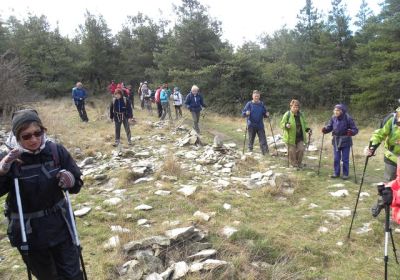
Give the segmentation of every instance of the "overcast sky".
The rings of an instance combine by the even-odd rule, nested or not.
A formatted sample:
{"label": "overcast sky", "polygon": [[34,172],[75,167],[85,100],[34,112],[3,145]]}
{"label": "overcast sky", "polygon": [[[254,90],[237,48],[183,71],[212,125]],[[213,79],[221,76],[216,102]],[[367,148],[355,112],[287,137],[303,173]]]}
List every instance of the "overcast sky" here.
{"label": "overcast sky", "polygon": [[[180,5],[181,0],[106,0],[67,0],[63,1],[55,0],[1,0],[0,15],[3,20],[7,19],[9,15],[14,15],[19,19],[25,18],[28,12],[37,15],[46,15],[50,24],[54,28],[58,22],[61,33],[72,37],[78,25],[84,23],[84,14],[87,8],[92,14],[103,15],[109,27],[114,34],[120,30],[122,25],[126,20],[127,15],[136,15],[139,11],[153,18],[158,18],[162,12],[163,17],[173,21],[175,17],[172,8],[172,4]],[[296,16],[305,4],[305,0],[199,0],[202,4],[209,7],[209,14],[222,22],[223,38],[237,46],[248,40],[256,40],[258,36],[264,32],[271,34],[286,24],[290,29],[296,24],[297,20]],[[343,0],[347,5],[349,15],[354,19],[360,7],[361,0]],[[326,15],[331,7],[330,0],[313,0],[314,6]],[[383,0],[366,0],[376,15],[380,11],[379,3]]]}

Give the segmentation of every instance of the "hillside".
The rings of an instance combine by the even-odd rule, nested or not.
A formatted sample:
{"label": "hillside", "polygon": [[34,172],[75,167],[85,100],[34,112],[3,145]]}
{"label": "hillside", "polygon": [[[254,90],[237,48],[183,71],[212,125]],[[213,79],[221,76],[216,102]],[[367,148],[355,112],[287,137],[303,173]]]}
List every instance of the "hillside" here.
{"label": "hillside", "polygon": [[[346,238],[359,185],[354,182],[353,172],[349,181],[328,178],[332,168],[332,153],[329,135],[325,136],[321,172],[317,177],[319,152],[307,152],[305,158],[306,168],[299,171],[287,167],[287,157],[281,153],[276,156],[261,157],[256,139],[255,152],[242,155],[243,136],[245,124],[243,119],[220,116],[207,112],[200,121],[202,145],[178,145],[189,133],[191,118],[171,123],[161,123],[153,116],[135,106],[134,116],[137,122],[132,127],[133,145],[128,147],[125,132],[121,131],[122,146],[113,148],[115,126],[109,121],[106,101],[94,101],[87,105],[89,123],[81,123],[72,101],[66,99],[58,101],[47,101],[36,106],[50,136],[65,145],[82,168],[85,185],[79,194],[72,197],[74,211],[87,207],[88,213],[77,218],[84,258],[89,279],[140,279],[139,271],[149,275],[150,260],[154,269],[163,272],[171,268],[183,268],[182,260],[189,264],[205,258],[221,261],[208,261],[207,265],[195,266],[182,279],[379,279],[383,277],[384,214],[374,219],[370,213],[370,208],[377,200],[375,183],[381,181],[383,176],[382,147],[376,157],[369,161],[351,239]],[[6,236],[6,220],[0,227],[0,279],[26,279],[26,271],[16,249],[11,247]],[[355,137],[354,155],[358,182],[360,181],[365,159],[363,152],[373,127],[361,127],[359,135]],[[308,117],[314,132],[312,139],[313,145],[321,146],[320,123],[316,117]],[[389,275],[392,280],[399,271],[389,248]],[[272,116],[273,134],[281,134],[277,124],[280,116]],[[212,147],[215,135],[223,141],[223,147]],[[192,255],[207,248],[210,257]],[[132,262],[123,269],[122,264],[137,259],[140,266]],[[271,131],[266,121],[267,136],[271,136]],[[400,236],[394,234],[396,245]],[[346,194],[337,196],[339,190]]]}

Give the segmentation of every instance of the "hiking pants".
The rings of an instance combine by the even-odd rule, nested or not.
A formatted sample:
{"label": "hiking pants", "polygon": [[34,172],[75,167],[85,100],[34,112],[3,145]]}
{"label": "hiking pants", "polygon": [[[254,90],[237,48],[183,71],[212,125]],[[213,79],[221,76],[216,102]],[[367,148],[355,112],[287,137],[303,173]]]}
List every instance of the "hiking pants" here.
{"label": "hiking pants", "polygon": [[141,103],[141,108],[143,111],[144,107],[144,99],[142,98],[140,99]]}
{"label": "hiking pants", "polygon": [[393,165],[385,162],[384,178],[385,182],[389,182],[395,179],[396,179],[396,173],[397,165]]}
{"label": "hiking pants", "polygon": [[289,144],[288,147],[288,155],[290,164],[294,167],[301,167],[302,162],[305,148],[304,142],[302,141],[301,141],[294,145]]}
{"label": "hiking pants", "polygon": [[179,119],[177,118],[182,117],[182,111],[181,109],[182,105],[174,105],[175,109],[176,119]]}
{"label": "hiking pants", "polygon": [[169,121],[170,120],[172,120],[170,106],[168,102],[164,103],[161,103],[162,107],[162,114],[160,119],[163,120],[164,120],[167,114],[168,114]]}
{"label": "hiking pants", "polygon": [[123,124],[127,137],[128,142],[132,141],[131,140],[131,133],[129,124],[128,120],[129,119],[124,116],[122,118],[118,118],[115,116],[114,115],[115,131],[115,142],[120,142],[120,137],[121,125]]}
{"label": "hiking pants", "polygon": [[151,116],[152,114],[152,103],[150,99],[144,99],[144,106],[149,113]]}
{"label": "hiking pants", "polygon": [[191,111],[193,122],[193,129],[198,133],[200,133],[199,124],[200,115],[200,111],[196,112],[197,111]]}
{"label": "hiking pants", "polygon": [[20,253],[25,263],[29,268],[34,276],[39,280],[83,280],[83,275],[80,269],[79,253],[77,248],[70,239],[69,239],[53,247],[37,250],[29,250],[28,255]]}
{"label": "hiking pants", "polygon": [[263,155],[264,154],[267,152],[268,152],[268,148],[267,144],[265,131],[264,128],[260,128],[248,127],[248,139],[249,137],[248,146],[248,150],[251,151],[253,150],[254,140],[255,142],[255,136],[258,135],[259,142],[260,146],[260,149]]}
{"label": "hiking pants", "polygon": [[348,176],[349,174],[349,158],[351,146],[343,147],[336,149],[334,145],[334,175],[339,176],[340,176],[341,172],[340,163],[342,160],[342,167],[343,171],[342,175],[344,176]]}
{"label": "hiking pants", "polygon": [[161,118],[163,110],[162,107],[161,102],[156,102],[157,106],[158,116],[158,118]]}
{"label": "hiking pants", "polygon": [[85,102],[82,98],[82,100],[75,100],[75,104],[80,117],[82,121],[87,122],[88,120],[87,114],[85,108]]}

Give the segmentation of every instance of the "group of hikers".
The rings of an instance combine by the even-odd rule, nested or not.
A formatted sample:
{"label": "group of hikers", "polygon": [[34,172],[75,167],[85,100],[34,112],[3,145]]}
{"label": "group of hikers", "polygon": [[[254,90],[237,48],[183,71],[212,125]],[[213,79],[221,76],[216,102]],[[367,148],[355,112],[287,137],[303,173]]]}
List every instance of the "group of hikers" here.
{"label": "group of hikers", "polygon": [[[77,233],[68,194],[79,192],[83,185],[82,173],[70,154],[64,147],[49,140],[46,135],[47,130],[35,110],[26,109],[14,112],[11,122],[12,129],[6,144],[9,150],[0,161],[0,196],[7,195],[5,209],[5,213],[9,222],[7,233],[12,246],[17,247],[27,267],[29,275],[33,274],[39,280],[65,279],[70,280],[80,280],[87,279]],[[387,185],[393,187],[384,189],[386,203],[399,206],[400,196],[398,190],[400,186],[400,164],[396,164],[400,154],[400,107],[384,119],[381,128],[375,130],[370,140],[366,155],[368,157],[374,156],[379,145],[385,141],[384,161],[385,165],[384,177],[386,182],[396,179],[396,166],[398,176],[396,181]],[[320,129],[324,135],[331,132],[334,157],[334,167],[331,177],[347,179],[349,175],[349,152],[352,146],[352,137],[359,133],[354,121],[343,104],[334,105],[333,114],[328,123]],[[304,151],[312,131],[307,124],[305,116],[300,110],[300,103],[297,99],[289,102],[289,109],[282,117],[280,123],[288,149],[290,164],[297,168],[301,168]],[[263,119],[269,117],[269,112],[260,98],[260,92],[256,90],[252,94],[252,100],[247,103],[242,111],[242,115],[247,118],[248,148],[252,152],[256,134],[258,136],[262,153],[267,155],[269,151],[266,140]],[[110,108],[110,118],[114,120],[116,132],[116,144],[120,139],[119,130],[123,123],[130,143],[129,119],[133,116],[133,95],[127,96],[123,85],[113,87],[113,96]],[[198,122],[201,109],[205,107],[197,86],[193,85],[189,94],[181,104],[185,104],[192,114],[195,129],[199,132]],[[72,90],[73,99],[82,121],[87,123],[88,119],[84,106],[87,95],[80,82]],[[169,99],[167,91],[168,86],[164,84],[159,92],[161,107],[164,111],[162,100]],[[400,220],[400,211],[394,212]],[[146,84],[142,83],[140,93]],[[168,114],[167,109],[161,115]],[[174,92],[180,91],[174,87]]]}

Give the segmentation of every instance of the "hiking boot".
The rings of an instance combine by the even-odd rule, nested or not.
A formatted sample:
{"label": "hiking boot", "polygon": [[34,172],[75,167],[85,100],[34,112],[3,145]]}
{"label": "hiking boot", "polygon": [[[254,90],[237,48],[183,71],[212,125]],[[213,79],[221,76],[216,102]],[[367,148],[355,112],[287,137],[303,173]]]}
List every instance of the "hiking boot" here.
{"label": "hiking boot", "polygon": [[119,141],[115,141],[115,143],[111,145],[114,147],[117,147],[119,145]]}
{"label": "hiking boot", "polygon": [[329,176],[331,177],[330,178],[334,179],[335,178],[339,178],[339,175],[333,174]]}
{"label": "hiking boot", "polygon": [[133,145],[132,141],[129,140],[128,143],[129,146]]}
{"label": "hiking boot", "polygon": [[343,175],[342,178],[344,180],[348,180],[349,178],[349,176],[347,175]]}

